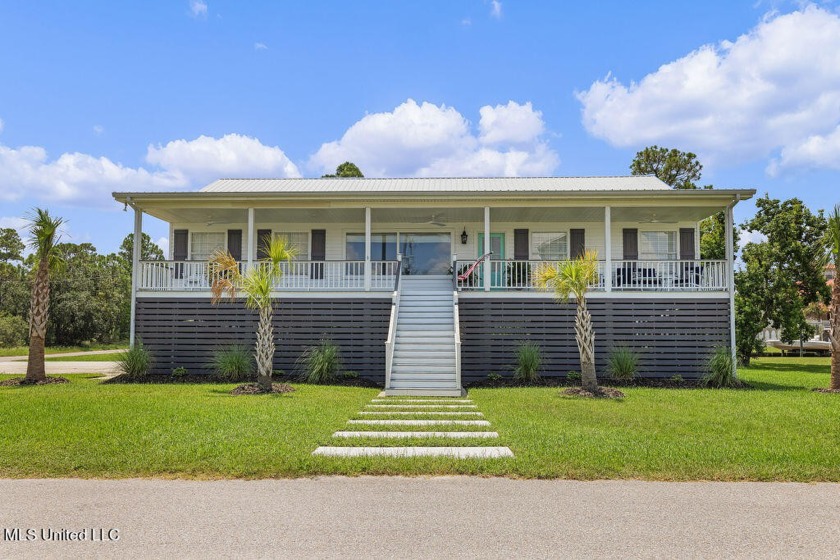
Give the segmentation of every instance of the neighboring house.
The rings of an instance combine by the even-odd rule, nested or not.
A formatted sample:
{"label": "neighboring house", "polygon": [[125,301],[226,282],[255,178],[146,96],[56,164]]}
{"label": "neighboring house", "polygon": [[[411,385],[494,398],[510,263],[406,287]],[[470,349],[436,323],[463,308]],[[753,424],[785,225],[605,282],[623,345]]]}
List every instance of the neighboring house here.
{"label": "neighboring house", "polygon": [[[530,272],[541,263],[574,258],[591,248],[600,256],[600,277],[590,296],[596,336],[597,364],[602,372],[610,348],[627,344],[641,355],[641,375],[699,377],[713,348],[733,345],[732,259],[712,261],[699,259],[699,221],[724,209],[731,225],[733,205],[754,195],[754,190],[673,190],[653,176],[568,178],[226,179],[217,181],[198,192],[114,193],[114,198],[135,208],[135,239],[140,237],[144,212],[170,224],[168,261],[136,262],[132,331],[153,354],[159,374],[181,365],[194,373],[204,368],[216,346],[254,340],[255,314],[237,303],[211,305],[207,260],[216,249],[227,249],[246,266],[255,266],[262,256],[261,238],[283,236],[300,249],[276,289],[276,368],[290,372],[304,347],[328,338],[340,346],[345,366],[394,390],[420,390],[454,395],[464,383],[485,378],[491,372],[510,375],[517,346],[526,340],[538,343],[544,352],[544,376],[562,376],[579,369],[572,304],[558,305],[549,294],[533,291]],[[490,250],[489,262],[474,263]]]}

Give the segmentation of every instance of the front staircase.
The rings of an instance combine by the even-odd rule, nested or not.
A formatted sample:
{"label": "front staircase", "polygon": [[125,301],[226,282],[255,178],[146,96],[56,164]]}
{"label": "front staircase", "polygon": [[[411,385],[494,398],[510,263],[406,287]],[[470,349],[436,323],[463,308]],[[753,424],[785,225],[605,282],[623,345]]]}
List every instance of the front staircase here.
{"label": "front staircase", "polygon": [[393,355],[389,383],[385,390],[387,395],[446,396],[461,396],[463,392],[458,379],[456,362],[455,325],[452,278],[448,276],[403,276],[400,280],[400,295],[394,337]]}

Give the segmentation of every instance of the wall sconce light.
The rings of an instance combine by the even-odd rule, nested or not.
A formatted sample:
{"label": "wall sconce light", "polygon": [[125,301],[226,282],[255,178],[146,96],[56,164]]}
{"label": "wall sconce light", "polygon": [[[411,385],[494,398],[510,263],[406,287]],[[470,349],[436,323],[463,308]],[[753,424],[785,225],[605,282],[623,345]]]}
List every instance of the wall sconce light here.
{"label": "wall sconce light", "polygon": [[464,227],[464,229],[460,237],[461,237],[461,243],[464,245],[466,245],[468,240],[468,235],[465,229]]}

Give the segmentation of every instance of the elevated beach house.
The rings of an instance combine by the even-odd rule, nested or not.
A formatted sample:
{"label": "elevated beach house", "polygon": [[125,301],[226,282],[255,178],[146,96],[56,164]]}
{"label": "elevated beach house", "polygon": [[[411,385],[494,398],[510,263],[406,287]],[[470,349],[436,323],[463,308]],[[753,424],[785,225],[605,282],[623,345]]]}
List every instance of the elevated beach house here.
{"label": "elevated beach house", "polygon": [[[754,195],[754,190],[673,190],[653,176],[619,177],[335,179],[221,179],[196,192],[121,192],[113,197],[135,209],[135,239],[140,238],[144,213],[168,222],[170,253],[165,261],[140,262],[139,244],[135,244],[132,306],[132,343],[139,338],[154,356],[156,373],[168,374],[175,366],[202,373],[216,347],[254,341],[256,316],[239,302],[211,305],[207,260],[216,249],[227,249],[246,267],[258,266],[263,254],[261,240],[280,235],[299,249],[275,288],[276,368],[291,373],[303,349],[327,338],[340,347],[345,368],[382,383],[388,391],[457,394],[464,383],[485,378],[491,372],[510,375],[518,345],[529,340],[541,345],[545,363],[543,376],[561,376],[580,368],[574,336],[573,304],[558,305],[550,294],[534,291],[530,272],[542,262],[574,258],[589,249],[598,252],[600,277],[589,298],[596,331],[597,364],[602,371],[610,348],[624,344],[639,352],[641,375],[699,377],[713,348],[734,344],[732,211],[735,204]],[[727,260],[701,260],[698,222],[723,210],[727,219]]]}

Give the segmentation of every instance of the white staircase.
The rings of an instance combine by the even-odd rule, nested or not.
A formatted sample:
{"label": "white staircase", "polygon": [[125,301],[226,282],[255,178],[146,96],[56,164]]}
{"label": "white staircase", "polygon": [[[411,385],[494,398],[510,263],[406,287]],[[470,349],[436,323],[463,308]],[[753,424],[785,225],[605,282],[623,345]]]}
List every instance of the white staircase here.
{"label": "white staircase", "polygon": [[400,280],[400,294],[389,383],[386,389],[386,395],[460,396],[462,392],[457,374],[452,280],[450,276],[403,276]]}

